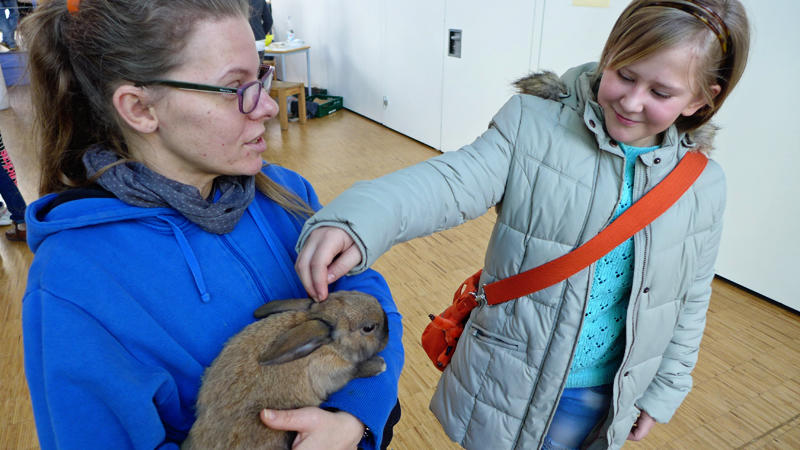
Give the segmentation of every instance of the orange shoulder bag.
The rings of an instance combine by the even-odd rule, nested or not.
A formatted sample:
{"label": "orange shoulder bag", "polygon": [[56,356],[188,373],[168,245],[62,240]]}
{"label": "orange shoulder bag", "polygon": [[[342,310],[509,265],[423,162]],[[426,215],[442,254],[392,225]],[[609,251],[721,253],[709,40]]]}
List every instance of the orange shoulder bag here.
{"label": "orange shoulder bag", "polygon": [[702,173],[708,161],[702,153],[692,152],[686,154],[670,174],[597,235],[569,253],[537,267],[510,277],[484,286],[483,295],[479,295],[480,270],[465,280],[455,292],[452,305],[439,315],[430,315],[431,321],[422,333],[422,346],[437,369],[444,370],[449,363],[472,310],[483,300],[488,305],[494,305],[527,295],[562,281],[573,275],[608,253],[662,214],[674,204]]}

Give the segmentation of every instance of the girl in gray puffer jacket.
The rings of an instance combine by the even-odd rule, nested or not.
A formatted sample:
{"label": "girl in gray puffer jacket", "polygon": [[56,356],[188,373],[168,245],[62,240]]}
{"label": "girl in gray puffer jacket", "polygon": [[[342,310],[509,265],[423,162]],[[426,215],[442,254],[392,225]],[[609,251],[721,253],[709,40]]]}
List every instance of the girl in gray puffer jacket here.
{"label": "girl in gray puffer jacket", "polygon": [[[458,225],[497,205],[498,215],[486,255],[480,286],[526,271],[559,257],[590,239],[666,176],[687,152],[710,152],[714,128],[709,122],[741,77],[748,56],[749,32],[745,11],[738,0],[634,1],[625,9],[612,30],[599,63],[574,67],[560,78],[548,73],[526,77],[516,84],[523,93],[510,99],[493,119],[488,130],[470,145],[369,182],[357,183],[307,221],[297,246],[301,250],[296,267],[311,297],[324,301],[329,283],[346,273],[363,271],[394,244]],[[601,259],[565,281],[529,295],[495,306],[482,305],[473,310],[450,365],[445,369],[430,406],[451,439],[468,448],[618,448],[628,439],[641,440],[657,422],[666,423],[688,393],[705,322],[725,200],[725,182],[720,166],[711,160],[693,186],[665,213]]]}

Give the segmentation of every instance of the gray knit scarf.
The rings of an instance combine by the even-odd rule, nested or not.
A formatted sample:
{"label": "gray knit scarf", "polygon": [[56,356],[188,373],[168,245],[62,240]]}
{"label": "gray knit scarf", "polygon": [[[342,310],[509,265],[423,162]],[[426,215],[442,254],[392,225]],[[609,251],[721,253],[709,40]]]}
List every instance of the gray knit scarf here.
{"label": "gray knit scarf", "polygon": [[[219,190],[219,197],[215,202],[203,198],[196,187],[180,183],[160,175],[138,162],[128,161],[114,166],[103,173],[97,181],[101,186],[126,203],[142,207],[170,207],[176,210],[189,220],[208,232],[222,234],[232,231],[255,195],[255,178],[251,176],[220,176],[215,180],[212,195]],[[117,161],[120,157],[112,151],[96,146],[87,150],[83,157],[83,162],[87,170],[87,176],[91,177],[103,168]]]}

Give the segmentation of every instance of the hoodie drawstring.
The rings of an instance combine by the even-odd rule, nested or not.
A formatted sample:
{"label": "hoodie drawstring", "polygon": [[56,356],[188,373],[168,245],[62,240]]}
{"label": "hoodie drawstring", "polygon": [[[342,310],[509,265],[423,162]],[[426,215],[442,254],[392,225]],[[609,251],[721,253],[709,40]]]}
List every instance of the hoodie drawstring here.
{"label": "hoodie drawstring", "polygon": [[178,226],[164,216],[160,216],[161,219],[168,223],[171,227],[176,240],[184,256],[184,258],[192,274],[201,298],[204,303],[208,303],[210,300],[210,294],[208,293],[205,281],[201,271],[200,265],[196,256],[184,234]]}
{"label": "hoodie drawstring", "polygon": [[294,267],[294,262],[286,250],[276,247],[279,245],[274,239],[269,238],[276,233],[271,233],[268,223],[255,199],[250,205],[247,210],[253,219],[260,231],[264,240],[278,261],[283,261],[283,264],[278,264],[285,278],[294,288],[294,292],[305,293],[305,289],[298,283],[299,279],[289,268]]}

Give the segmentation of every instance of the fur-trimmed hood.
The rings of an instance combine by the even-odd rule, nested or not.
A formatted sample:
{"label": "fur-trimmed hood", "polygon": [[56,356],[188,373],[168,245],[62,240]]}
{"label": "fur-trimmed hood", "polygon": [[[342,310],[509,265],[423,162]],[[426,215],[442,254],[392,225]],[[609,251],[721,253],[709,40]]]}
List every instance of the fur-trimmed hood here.
{"label": "fur-trimmed hood", "polygon": [[[603,110],[596,101],[596,95],[599,84],[600,78],[596,73],[596,63],[588,63],[569,70],[561,77],[550,71],[535,72],[521,78],[513,83],[519,93],[532,95],[562,103],[578,111],[583,111],[587,103],[599,112]],[[719,127],[712,122],[708,122],[696,129],[686,133],[679,133],[686,146],[709,155],[713,149],[713,142]]]}

